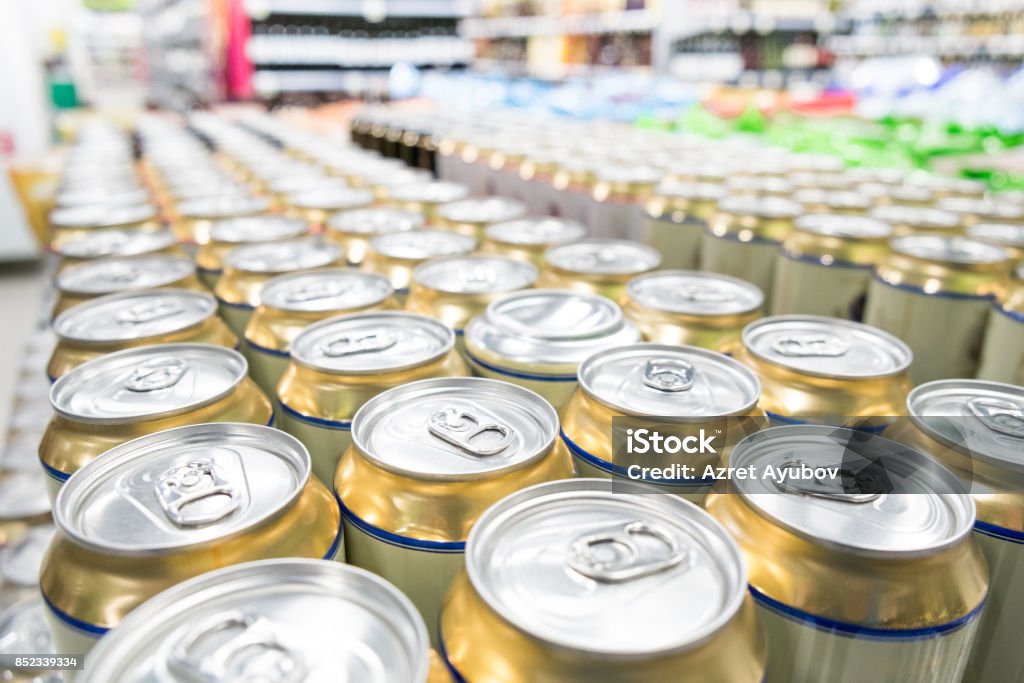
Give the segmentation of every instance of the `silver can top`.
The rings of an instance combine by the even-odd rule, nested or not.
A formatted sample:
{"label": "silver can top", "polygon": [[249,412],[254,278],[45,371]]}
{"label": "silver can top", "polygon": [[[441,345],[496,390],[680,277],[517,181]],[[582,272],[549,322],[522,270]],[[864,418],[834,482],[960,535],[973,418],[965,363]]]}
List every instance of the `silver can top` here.
{"label": "silver can top", "polygon": [[328,268],[279,276],[267,281],[261,291],[261,301],[263,305],[274,309],[297,312],[340,311],[367,307],[381,303],[393,294],[393,289],[387,278],[350,268]]}
{"label": "silver can top", "polygon": [[[50,629],[46,617],[46,607],[40,594],[15,603],[0,613],[0,633],[4,634],[4,638],[0,641],[0,656],[7,658],[32,653],[34,657],[54,656],[55,652]],[[36,669],[28,669],[20,670],[15,667],[10,671],[14,677],[10,680],[22,680],[34,683],[60,683],[63,679],[58,671],[40,671]]]}
{"label": "silver can top", "polygon": [[174,343],[139,347],[104,355],[81,364],[58,379],[51,388],[50,400],[53,410],[70,421],[94,424],[131,424],[193,411],[227,396],[246,378],[247,364],[243,356],[235,350],[213,345]]}
{"label": "silver can top", "polygon": [[661,254],[656,250],[641,243],[627,240],[607,239],[589,239],[550,248],[544,255],[545,263],[563,270],[590,275],[620,275],[637,274],[655,269],[661,264]]}
{"label": "silver can top", "polygon": [[96,204],[57,208],[49,213],[49,222],[57,228],[74,229],[89,229],[141,223],[154,219],[157,215],[156,208],[148,203],[129,206],[112,206],[105,204]]}
{"label": "silver can top", "polygon": [[374,197],[371,191],[351,188],[345,186],[325,185],[320,187],[293,192],[288,195],[287,202],[294,207],[338,211],[368,207],[373,203]]}
{"label": "silver can top", "polygon": [[492,353],[517,364],[566,365],[574,367],[595,352],[637,342],[640,338],[639,330],[625,319],[618,305],[605,297],[562,290],[537,289],[513,293],[489,304],[484,314],[472,319],[465,329],[465,338],[468,346]]}
{"label": "silver can top", "polygon": [[966,233],[968,238],[1005,247],[1024,249],[1024,225],[992,223],[980,223],[968,227]]}
{"label": "silver can top", "polygon": [[895,225],[909,225],[912,229],[935,230],[948,230],[952,232],[958,229],[960,225],[960,217],[954,212],[928,207],[894,205],[875,206],[868,213],[869,217]]}
{"label": "silver can top", "polygon": [[[840,428],[811,425],[793,425],[767,429],[748,436],[735,446],[730,457],[730,467],[743,468],[753,467],[756,477],[733,480],[732,485],[758,513],[812,542],[855,554],[891,557],[927,555],[954,545],[971,533],[975,517],[974,504],[954,475],[933,460],[888,439]],[[786,478],[767,475],[768,468],[787,474]],[[831,475],[823,468],[833,468]]]}
{"label": "silver can top", "polygon": [[49,547],[56,530],[52,523],[32,527],[15,539],[0,548],[0,579],[5,583],[20,587],[38,587],[39,577],[44,556]]}
{"label": "silver can top", "polygon": [[87,259],[140,255],[170,248],[177,243],[174,235],[168,230],[145,231],[112,229],[98,231],[69,240],[56,247],[56,251],[65,258]]}
{"label": "silver can top", "polygon": [[454,347],[454,333],[449,327],[434,319],[411,313],[391,311],[380,311],[339,316],[307,326],[291,343],[291,354],[294,361],[318,371],[345,374],[376,374],[382,372],[394,372],[424,365],[444,358]]}
{"label": "silver can top", "polygon": [[448,231],[434,230],[416,230],[414,231],[386,234],[373,238],[370,243],[371,250],[390,258],[410,260],[423,260],[443,256],[469,253],[475,248],[476,242],[472,237]]}
{"label": "silver can top", "polygon": [[50,511],[50,505],[45,484],[45,479],[38,472],[22,471],[9,471],[0,476],[0,520],[21,520],[44,515]]}
{"label": "silver can top", "polygon": [[892,251],[916,258],[958,264],[996,264],[1009,260],[1009,254],[1005,249],[979,241],[958,237],[947,237],[931,235],[910,235],[893,239],[890,244]]}
{"label": "silver can top", "polygon": [[119,257],[86,262],[66,269],[57,275],[57,286],[60,291],[67,293],[92,296],[168,286],[196,273],[193,260],[186,257],[162,254],[149,255]]}
{"label": "silver can top", "polygon": [[340,232],[364,235],[379,235],[393,233],[406,232],[422,228],[424,224],[424,218],[416,213],[394,209],[382,208],[352,209],[333,214],[326,220],[327,229]]}
{"label": "silver can top", "polygon": [[793,219],[804,213],[803,207],[800,203],[782,197],[772,196],[744,196],[728,196],[722,199],[718,205],[719,210],[728,213],[749,215],[771,219]]}
{"label": "silver can top", "polygon": [[890,225],[880,220],[858,216],[821,213],[802,216],[794,222],[794,227],[800,231],[828,237],[856,240],[870,240],[885,239],[891,236],[893,230]]}
{"label": "silver can top", "polygon": [[440,181],[432,181],[419,183],[406,183],[393,187],[391,191],[391,199],[395,201],[408,202],[420,202],[434,204],[453,202],[467,198],[470,194],[469,188],[465,185],[460,183]]}
{"label": "silver can top", "polygon": [[642,275],[630,280],[627,286],[627,293],[630,299],[640,305],[655,310],[686,315],[707,316],[720,316],[744,314],[757,310],[763,305],[764,296],[759,287],[741,279],[714,273],[700,271],[668,270]]}
{"label": "silver can top", "polygon": [[581,223],[572,220],[549,217],[529,217],[491,224],[485,230],[486,237],[500,243],[529,246],[558,245],[582,239],[586,236],[586,227]]}
{"label": "silver can top", "polygon": [[154,289],[120,294],[114,294],[92,299],[72,307],[58,316],[53,323],[53,330],[61,339],[82,343],[114,343],[148,338],[185,330],[217,315],[217,301],[212,295],[197,291],[174,289]]}
{"label": "silver can top", "polygon": [[489,196],[487,197],[475,197],[449,203],[438,209],[438,216],[443,219],[458,223],[464,223],[485,224],[502,222],[520,218],[527,214],[527,206],[522,201],[507,197]]}
{"label": "silver can top", "polygon": [[311,238],[302,238],[292,240],[267,243],[261,243],[238,247],[231,250],[224,256],[226,265],[237,270],[254,273],[285,273],[322,267],[334,264],[342,258],[342,249],[334,244]]}
{"label": "silver can top", "polygon": [[605,656],[646,656],[698,647],[731,620],[741,606],[746,592],[746,570],[737,545],[716,520],[692,503],[670,495],[642,495],[648,487],[624,485],[613,493],[609,481],[593,479],[574,479],[535,485],[505,498],[487,510],[470,530],[465,563],[471,583],[489,607],[514,627],[552,646]]}
{"label": "silver can top", "polygon": [[210,229],[210,238],[212,242],[232,244],[237,243],[279,241],[298,237],[308,232],[308,224],[300,219],[276,215],[257,215],[235,218],[222,219],[213,223]]}
{"label": "silver can top", "polygon": [[359,568],[335,562],[303,559],[272,559],[246,563],[204,574],[171,588],[134,610],[110,636],[103,638],[91,654],[87,671],[79,677],[82,683],[192,683],[196,681],[310,681],[333,680],[366,683],[423,683],[427,680],[429,639],[422,618],[405,595],[381,578]]}
{"label": "silver can top", "polygon": [[357,448],[374,464],[399,476],[432,480],[460,480],[495,477],[526,466],[545,456],[552,449],[559,432],[558,416],[553,407],[536,393],[512,384],[483,378],[441,378],[412,382],[378,395],[362,406],[353,419],[352,437]]}
{"label": "silver can top", "polygon": [[176,209],[177,213],[184,217],[206,219],[228,218],[237,216],[258,214],[269,210],[270,204],[265,198],[245,195],[226,195],[222,195],[207,197],[181,202]]}
{"label": "silver can top", "polygon": [[113,448],[82,468],[60,489],[53,512],[58,529],[77,544],[106,554],[147,555],[176,551],[201,544],[221,542],[226,538],[256,528],[288,507],[299,496],[310,475],[310,460],[306,448],[295,438],[271,427],[234,423],[209,423],[175,428],[142,437]]}
{"label": "silver can top", "polygon": [[677,198],[690,201],[719,201],[727,195],[728,191],[723,185],[710,183],[670,181],[659,183],[654,192],[654,196],[669,198]]}
{"label": "silver can top", "polygon": [[54,202],[56,206],[61,207],[87,206],[94,205],[113,207],[143,205],[149,202],[151,196],[144,188],[129,182],[118,186],[111,186],[103,184],[94,184],[68,187],[59,191],[55,197]]}
{"label": "silver can top", "polygon": [[441,292],[457,294],[489,294],[509,292],[531,287],[538,277],[538,271],[532,264],[510,258],[482,254],[452,256],[433,259],[417,266],[412,273],[413,281],[421,286]]}
{"label": "silver can top", "polygon": [[994,221],[1007,220],[1016,221],[1024,218],[1024,208],[1014,203],[1001,200],[982,198],[948,197],[939,200],[937,204],[938,208],[962,214],[975,215],[982,217],[987,221]]}
{"label": "silver can top", "polygon": [[724,354],[697,347],[639,343],[596,353],[589,357],[580,365],[578,374],[581,387],[596,400],[623,414],[647,417],[680,418],[714,417],[745,414],[755,408],[760,395],[760,383],[752,371]]}
{"label": "silver can top", "polygon": [[913,357],[912,351],[904,342],[877,328],[860,323],[822,316],[781,315],[764,318],[748,324],[742,332],[742,341],[746,349],[758,359],[804,374],[846,380],[874,379],[904,372],[909,366]]}
{"label": "silver can top", "polygon": [[930,382],[919,386],[910,392],[907,401],[908,414],[915,425],[929,436],[943,444],[1003,470],[1011,471],[1018,475],[1024,472],[1024,388],[1015,385],[967,379],[954,379]]}

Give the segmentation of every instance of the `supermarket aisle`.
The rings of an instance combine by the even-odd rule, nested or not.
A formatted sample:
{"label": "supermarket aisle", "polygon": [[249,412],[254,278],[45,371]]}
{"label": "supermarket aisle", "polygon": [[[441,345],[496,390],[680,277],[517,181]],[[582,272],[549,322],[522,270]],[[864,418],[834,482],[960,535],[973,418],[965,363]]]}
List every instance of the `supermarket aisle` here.
{"label": "supermarket aisle", "polygon": [[24,347],[38,320],[43,291],[42,262],[26,264],[0,264],[0,362],[0,435],[6,433],[12,405],[12,400],[19,367],[24,351]]}

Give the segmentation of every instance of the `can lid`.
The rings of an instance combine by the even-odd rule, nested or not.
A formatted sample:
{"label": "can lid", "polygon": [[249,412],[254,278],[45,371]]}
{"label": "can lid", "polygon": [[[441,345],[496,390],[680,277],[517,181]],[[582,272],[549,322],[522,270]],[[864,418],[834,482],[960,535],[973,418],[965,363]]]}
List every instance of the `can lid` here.
{"label": "can lid", "polygon": [[193,218],[226,218],[236,216],[260,213],[269,210],[269,203],[265,198],[246,195],[219,195],[190,200],[183,202],[177,207],[177,211],[180,215]]}
{"label": "can lid", "polygon": [[439,217],[453,222],[482,224],[508,221],[527,215],[527,205],[521,201],[513,198],[495,196],[475,197],[449,203],[439,208],[438,213]]}
{"label": "can lid", "polygon": [[550,248],[544,255],[546,263],[563,270],[585,274],[604,275],[635,274],[655,269],[661,264],[661,254],[656,250],[641,243],[627,240],[607,239],[589,239]]}
{"label": "can lid", "polygon": [[271,177],[266,181],[271,192],[281,195],[289,195],[295,192],[300,192],[308,190],[313,191],[325,186],[332,187],[346,187],[343,182],[328,176],[320,170],[307,167],[303,167],[294,173],[282,173]]}
{"label": "can lid", "polygon": [[49,547],[56,530],[52,523],[32,527],[22,535],[0,548],[0,577],[5,582],[21,587],[38,587],[40,570],[44,556]]}
{"label": "can lid", "polygon": [[908,414],[916,426],[936,440],[974,458],[1003,469],[1024,474],[1024,388],[1015,385],[967,379],[933,381],[919,386],[910,392],[907,401]]}
{"label": "can lid", "polygon": [[254,215],[242,217],[222,219],[213,223],[210,229],[210,238],[212,242],[226,243],[230,244],[239,243],[277,241],[301,236],[309,230],[306,222],[300,219],[274,215]]}
{"label": "can lid", "polygon": [[721,211],[736,214],[745,214],[765,218],[783,219],[788,218],[795,218],[803,213],[803,206],[797,202],[777,196],[727,196],[720,201],[718,206]]}
{"label": "can lid", "polygon": [[640,341],[640,332],[625,319],[619,306],[606,297],[563,290],[535,289],[510,294],[489,304],[484,314],[471,320],[465,329],[465,337],[468,344],[515,363],[564,364],[575,366],[595,352]]}
{"label": "can lid", "polygon": [[353,419],[352,439],[361,453],[379,467],[401,476],[434,480],[461,480],[494,477],[526,466],[545,456],[552,449],[559,432],[558,416],[553,407],[536,393],[516,385],[489,379],[460,377],[420,380],[383,392],[362,406]]}
{"label": "can lid", "polygon": [[1018,220],[1024,218],[1024,208],[1015,203],[984,198],[949,197],[938,200],[937,204],[938,208],[962,214],[975,215],[981,217],[987,221]]}
{"label": "can lid", "polygon": [[93,424],[130,424],[192,411],[218,400],[233,391],[245,378],[247,367],[244,357],[235,350],[208,344],[175,343],[144,346],[104,355],[86,362],[60,377],[51,388],[50,402],[56,412],[69,420]]}
{"label": "can lid", "polygon": [[66,269],[57,276],[57,288],[63,292],[86,295],[97,295],[168,286],[195,273],[195,266],[191,259],[181,256],[155,254],[149,255],[118,257],[87,262]]}
{"label": "can lid", "polygon": [[763,318],[748,324],[742,332],[742,341],[747,350],[757,358],[803,374],[848,380],[870,379],[902,373],[909,367],[913,357],[912,351],[904,342],[877,328],[863,324],[829,317],[800,315],[780,315]]}
{"label": "can lid", "polygon": [[49,215],[49,222],[56,227],[73,229],[78,227],[83,229],[132,224],[144,222],[155,218],[157,214],[154,206],[150,204],[140,204],[129,206],[111,206],[107,204],[93,204],[70,207],[55,208]]}
{"label": "can lid", "polygon": [[573,479],[535,485],[507,497],[488,509],[473,526],[467,544],[466,567],[471,583],[490,608],[531,637],[558,647],[603,656],[649,656],[701,646],[734,617],[745,599],[747,573],[737,545],[719,523],[694,504],[671,495],[650,495],[651,488],[620,483],[613,494],[610,482],[594,479]]}
{"label": "can lid", "polygon": [[454,348],[454,332],[441,322],[418,314],[395,311],[380,311],[340,316],[321,321],[305,328],[291,343],[291,356],[295,361],[319,371],[347,374],[374,374],[386,371],[391,372],[425,365],[445,357]]}
{"label": "can lid", "polygon": [[227,265],[237,270],[255,273],[284,273],[328,266],[342,258],[342,250],[337,245],[313,238],[301,238],[292,240],[267,243],[259,243],[235,248],[226,253],[225,260]]}
{"label": "can lid", "polygon": [[347,233],[370,235],[375,235],[410,231],[422,228],[424,221],[423,217],[416,213],[394,209],[380,208],[367,208],[350,210],[332,214],[327,220],[326,224],[329,229]]}
{"label": "can lid", "polygon": [[783,178],[768,176],[734,175],[727,178],[726,187],[730,192],[745,191],[768,194],[788,195],[794,192],[794,186],[787,180]]}
{"label": "can lid", "polygon": [[864,217],[824,213],[803,215],[794,222],[794,227],[800,231],[825,236],[859,240],[871,240],[888,238],[892,233],[892,226],[882,221]]}
{"label": "can lid", "polygon": [[288,196],[287,202],[294,207],[330,210],[341,210],[352,209],[369,206],[374,200],[373,194],[369,191],[334,185],[324,185],[319,187],[292,192]]}
{"label": "can lid", "polygon": [[108,553],[136,555],[170,551],[214,541],[254,528],[288,507],[300,494],[310,475],[310,460],[306,448],[293,436],[266,426],[235,423],[212,423],[180,427],[144,436],[111,449],[79,470],[59,491],[54,509],[54,519],[59,530],[78,544]]}
{"label": "can lid", "polygon": [[522,245],[556,245],[574,241],[584,238],[587,230],[583,224],[572,220],[549,217],[528,217],[492,224],[485,229],[486,237],[500,243]]}
{"label": "can lid", "polygon": [[[738,469],[753,467],[756,477],[733,480],[733,486],[756,511],[797,534],[819,544],[861,554],[896,556],[930,554],[958,543],[971,532],[975,518],[974,503],[954,475],[932,459],[882,437],[829,426],[793,425],[767,429],[748,436],[734,447],[728,464]],[[794,478],[803,465],[812,468],[839,468],[836,476]],[[768,466],[791,475],[783,481],[765,476]]]}
{"label": "can lid", "polygon": [[408,598],[388,582],[367,571],[342,563],[304,559],[275,559],[245,563],[210,572],[177,585],[135,609],[112,634],[97,645],[84,678],[85,682],[149,683],[164,678],[169,670],[174,681],[278,680],[291,682],[329,680],[369,683],[418,682],[427,681],[429,641],[424,621]]}
{"label": "can lid", "polygon": [[60,190],[55,197],[55,204],[60,207],[67,207],[96,205],[112,207],[145,205],[150,199],[149,193],[142,187],[136,184],[127,184],[119,186],[111,186],[99,184],[69,187]]}
{"label": "can lid", "polygon": [[34,472],[9,471],[0,476],[0,520],[19,520],[44,515],[50,511],[50,504],[45,485],[45,479]]}
{"label": "can lid", "polygon": [[424,169],[404,167],[398,169],[374,170],[361,176],[363,180],[370,187],[388,187],[392,188],[401,185],[427,182],[431,180],[430,172]]}
{"label": "can lid", "polygon": [[469,254],[444,257],[433,259],[417,266],[412,273],[413,281],[424,287],[447,293],[460,294],[489,294],[509,292],[531,287],[538,277],[538,271],[531,263],[505,257],[480,254]]}
{"label": "can lid", "polygon": [[[51,633],[46,617],[46,609],[41,595],[38,594],[15,603],[0,613],[0,632],[5,636],[0,642],[0,654],[9,659],[16,655],[32,653],[36,656],[45,656],[55,654]],[[24,669],[24,679],[36,683],[59,683],[63,680],[60,673],[56,671],[41,672],[37,669]],[[18,667],[12,667],[14,680],[20,679]]]}
{"label": "can lid", "polygon": [[691,201],[718,201],[725,197],[728,192],[726,188],[719,184],[695,182],[682,182],[669,180],[661,183],[654,189],[654,195],[659,197],[674,198],[679,198]]}
{"label": "can lid", "polygon": [[980,223],[968,227],[966,231],[968,238],[1007,247],[1024,248],[1024,225],[992,223]]}
{"label": "can lid", "polygon": [[755,311],[763,305],[764,297],[759,287],[741,279],[719,274],[701,271],[669,270],[645,274],[632,279],[627,285],[627,293],[630,299],[642,306],[661,311],[691,315],[710,316],[736,315]]}
{"label": "can lid", "polygon": [[893,239],[890,244],[893,251],[915,258],[959,264],[998,264],[1009,260],[1009,254],[1003,248],[974,240],[958,237],[948,237],[933,235],[909,235]]}
{"label": "can lid", "polygon": [[391,198],[398,201],[411,202],[438,203],[445,203],[465,199],[471,193],[466,185],[459,183],[440,181],[431,181],[429,182],[403,184],[395,187],[391,191]]}
{"label": "can lid", "polygon": [[805,204],[824,204],[831,208],[850,209],[860,209],[867,210],[872,204],[871,198],[856,192],[815,188],[805,188],[796,191],[792,196],[795,201]]}
{"label": "can lid", "polygon": [[373,250],[387,257],[411,260],[423,260],[440,256],[468,253],[476,247],[476,241],[471,237],[453,232],[437,230],[416,230],[408,232],[404,232],[381,235],[372,239],[370,245]]}
{"label": "can lid", "polygon": [[261,292],[262,305],[280,310],[302,312],[339,311],[366,307],[380,303],[392,295],[393,289],[386,277],[348,268],[330,268],[279,276],[267,281]]}
{"label": "can lid", "polygon": [[111,229],[93,232],[64,242],[55,248],[61,256],[70,258],[89,259],[113,256],[128,256],[148,253],[169,248],[177,242],[174,236],[169,230],[148,231]]}
{"label": "can lid", "polygon": [[723,354],[698,347],[639,343],[628,346],[605,350],[589,357],[580,365],[578,374],[580,385],[587,394],[621,413],[647,417],[680,418],[713,417],[743,414],[755,408],[760,395],[760,382],[751,370]]}
{"label": "can lid", "polygon": [[155,289],[103,296],[77,305],[60,314],[53,323],[54,332],[64,340],[86,343],[108,343],[142,339],[184,330],[217,315],[217,302],[212,295],[197,291],[174,289]]}
{"label": "can lid", "polygon": [[871,209],[868,213],[869,217],[896,225],[907,225],[914,229],[934,230],[938,229],[955,230],[960,227],[960,218],[955,212],[929,207],[919,207],[894,204],[877,206]]}

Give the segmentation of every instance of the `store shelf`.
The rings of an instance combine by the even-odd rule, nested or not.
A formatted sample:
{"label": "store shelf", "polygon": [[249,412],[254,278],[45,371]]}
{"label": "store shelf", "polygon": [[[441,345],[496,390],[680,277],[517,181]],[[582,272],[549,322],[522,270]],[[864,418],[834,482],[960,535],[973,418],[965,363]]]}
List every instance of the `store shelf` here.
{"label": "store shelf", "polygon": [[399,62],[420,66],[465,64],[472,60],[474,53],[473,43],[454,36],[425,36],[405,38],[351,38],[336,36],[290,36],[253,35],[247,43],[247,55],[256,67],[272,67],[282,65],[328,65],[353,67],[385,68]]}
{"label": "store shelf", "polygon": [[357,16],[380,15],[390,17],[437,17],[460,18],[472,15],[473,5],[469,0],[245,0],[245,8],[250,17],[256,20],[262,20],[273,14],[334,16]]}
{"label": "store shelf", "polygon": [[538,16],[464,19],[458,28],[463,36],[475,39],[498,38],[513,38],[548,35],[580,35],[629,32],[647,32],[655,30],[659,23],[659,13],[651,10],[629,10],[625,11],[558,16]]}
{"label": "store shelf", "polygon": [[892,36],[870,35],[835,36],[829,39],[828,45],[839,57],[873,57],[924,54],[940,57],[992,57],[1010,59],[1024,57],[1024,34],[1008,34],[993,36]]}

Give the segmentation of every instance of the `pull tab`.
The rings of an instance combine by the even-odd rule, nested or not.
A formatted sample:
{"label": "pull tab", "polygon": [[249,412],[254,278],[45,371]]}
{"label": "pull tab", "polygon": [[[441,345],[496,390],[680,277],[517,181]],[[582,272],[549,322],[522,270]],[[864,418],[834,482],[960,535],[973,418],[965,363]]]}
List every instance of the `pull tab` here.
{"label": "pull tab", "polygon": [[178,302],[171,299],[163,299],[156,301],[141,303],[119,312],[116,317],[119,323],[135,325],[147,323],[157,319],[176,315],[184,311],[184,307]]}
{"label": "pull tab", "polygon": [[[677,566],[686,569],[689,565],[687,551],[666,531],[654,525],[640,521],[633,521],[611,530],[583,535],[572,542],[569,553],[569,565],[571,569],[587,577],[603,583],[620,583],[656,574]],[[641,536],[651,538],[660,542],[666,549],[665,553],[652,554],[650,549],[644,550],[635,539]]]}
{"label": "pull tab", "polygon": [[239,508],[241,501],[241,492],[220,473],[211,459],[197,459],[171,469],[161,475],[155,488],[156,495],[166,515],[178,526],[201,526],[221,520]]}
{"label": "pull tab", "polygon": [[98,256],[110,254],[128,242],[129,238],[123,233],[113,232],[115,233],[104,234],[98,235],[87,242],[78,250],[84,256]]}
{"label": "pull tab", "polygon": [[645,386],[662,392],[675,392],[686,391],[693,386],[695,378],[695,367],[687,361],[676,359],[651,359],[645,365],[643,382]]}
{"label": "pull tab", "polygon": [[340,336],[320,345],[320,349],[325,356],[334,358],[354,355],[364,353],[370,353],[383,351],[396,345],[398,340],[395,335],[388,333],[373,333],[362,336]]}
{"label": "pull tab", "polygon": [[[837,490],[834,479],[831,486],[828,481],[816,479],[787,479],[783,481],[773,480],[774,485],[783,493],[814,497],[854,504],[865,504],[881,498],[883,494],[878,492],[872,493],[845,493],[841,489]],[[787,470],[798,469],[805,466],[814,468],[800,460],[786,460],[777,466],[775,470]],[[840,481],[845,479],[855,480],[855,472],[840,467],[837,474]]]}
{"label": "pull tab", "polygon": [[110,268],[105,275],[107,280],[116,283],[130,283],[136,281],[140,277],[141,273],[140,269],[134,265],[126,264],[119,264]]}
{"label": "pull tab", "polygon": [[618,253],[615,249],[607,247],[603,247],[592,251],[583,253],[578,256],[576,260],[576,268],[594,268],[613,263],[618,259]]}
{"label": "pull tab", "polygon": [[324,282],[302,286],[291,291],[285,296],[285,300],[290,303],[299,303],[337,297],[346,294],[351,288],[343,285],[335,281],[328,281]]}
{"label": "pull tab", "polygon": [[[513,432],[509,427],[496,423],[481,424],[480,420],[472,413],[454,408],[449,408],[430,415],[427,429],[435,436],[471,454],[481,456],[495,455],[509,446],[513,440]],[[484,446],[473,441],[488,433],[499,435],[500,440],[492,446]]]}
{"label": "pull tab", "polygon": [[974,398],[967,401],[967,406],[971,413],[976,417],[988,428],[993,431],[1016,438],[1024,438],[1024,406],[1012,401],[989,398]]}
{"label": "pull tab", "polygon": [[772,344],[772,349],[781,355],[793,357],[839,357],[849,352],[849,344],[838,337],[822,334],[794,334],[775,340]]}
{"label": "pull tab", "polygon": [[673,293],[680,300],[687,302],[698,303],[723,303],[733,301],[736,297],[733,292],[712,287],[697,285],[693,285],[679,289]]}
{"label": "pull tab", "polygon": [[[199,683],[230,681],[234,683],[300,683],[306,679],[308,670],[299,653],[283,644],[272,622],[267,619],[235,612],[216,615],[198,624],[184,634],[173,648],[168,661],[169,667],[177,674]],[[197,652],[204,642],[222,643],[204,655]]]}
{"label": "pull tab", "polygon": [[141,393],[165,389],[175,385],[182,378],[189,368],[188,362],[183,359],[170,357],[161,357],[146,361],[136,368],[126,382],[125,386],[128,390]]}
{"label": "pull tab", "polygon": [[485,266],[476,266],[463,273],[461,278],[464,291],[487,291],[493,289],[496,285],[497,276],[493,268]]}

